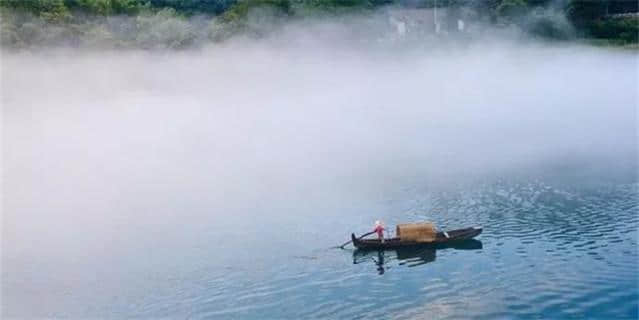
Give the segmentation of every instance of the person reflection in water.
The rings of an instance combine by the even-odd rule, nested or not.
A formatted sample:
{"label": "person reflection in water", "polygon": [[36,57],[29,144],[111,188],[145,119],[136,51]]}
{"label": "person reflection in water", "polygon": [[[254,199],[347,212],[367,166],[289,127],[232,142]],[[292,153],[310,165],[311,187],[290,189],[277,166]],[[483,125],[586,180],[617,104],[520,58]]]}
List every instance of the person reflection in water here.
{"label": "person reflection in water", "polygon": [[381,222],[378,219],[375,223],[375,227],[373,231],[377,233],[379,240],[380,238],[381,243],[384,243],[384,231],[385,229]]}
{"label": "person reflection in water", "polygon": [[378,250],[378,258],[376,261],[373,257],[372,260],[376,263],[377,267],[377,270],[379,275],[383,275],[385,271],[384,264],[384,253],[381,249],[379,252]]}

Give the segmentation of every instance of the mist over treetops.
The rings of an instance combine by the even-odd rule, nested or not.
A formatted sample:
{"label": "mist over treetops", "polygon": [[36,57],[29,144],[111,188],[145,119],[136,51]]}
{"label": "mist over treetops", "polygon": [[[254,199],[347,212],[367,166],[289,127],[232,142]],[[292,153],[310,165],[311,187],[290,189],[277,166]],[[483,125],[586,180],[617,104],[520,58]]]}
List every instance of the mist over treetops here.
{"label": "mist over treetops", "polygon": [[47,46],[114,48],[187,48],[214,42],[222,42],[235,36],[260,37],[274,33],[291,22],[328,20],[344,22],[353,17],[375,17],[375,37],[382,39],[393,39],[411,36],[473,38],[488,30],[515,30],[526,36],[552,41],[581,40],[596,43],[636,46],[639,35],[638,5],[636,1],[620,0],[362,0],[26,0],[0,0],[0,43],[3,48],[16,49]]}

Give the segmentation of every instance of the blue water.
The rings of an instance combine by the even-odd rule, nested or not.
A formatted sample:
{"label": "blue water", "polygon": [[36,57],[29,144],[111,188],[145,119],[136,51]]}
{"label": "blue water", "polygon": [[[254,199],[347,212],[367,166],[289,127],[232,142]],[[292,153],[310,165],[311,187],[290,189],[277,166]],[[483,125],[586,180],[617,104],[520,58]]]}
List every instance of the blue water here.
{"label": "blue water", "polygon": [[[298,211],[273,225],[267,221],[278,216],[233,219],[231,214],[224,219],[228,226],[176,224],[174,230],[142,230],[132,239],[114,239],[130,244],[113,252],[93,252],[90,259],[68,255],[59,259],[35,258],[28,264],[5,260],[5,296],[16,314],[53,317],[300,318],[368,318],[376,314],[386,318],[410,319],[426,317],[458,319],[463,318],[637,318],[639,300],[637,245],[639,218],[638,184],[631,181],[599,181],[569,185],[532,179],[481,182],[435,190],[426,186],[405,188],[390,198],[381,196],[375,209],[368,203],[353,203],[337,215],[325,214],[323,220],[317,211],[346,204],[340,201],[320,207],[315,204],[288,208],[288,213]],[[344,250],[330,248],[346,240],[351,231],[363,233],[374,219],[371,210],[385,213],[382,219],[389,225],[399,222],[431,220],[443,229],[482,225],[485,230],[469,248],[431,249],[361,253],[349,247]],[[263,237],[246,236],[245,232],[258,233],[264,227]],[[15,265],[24,265],[28,268],[11,269]],[[29,305],[19,304],[27,297]]]}

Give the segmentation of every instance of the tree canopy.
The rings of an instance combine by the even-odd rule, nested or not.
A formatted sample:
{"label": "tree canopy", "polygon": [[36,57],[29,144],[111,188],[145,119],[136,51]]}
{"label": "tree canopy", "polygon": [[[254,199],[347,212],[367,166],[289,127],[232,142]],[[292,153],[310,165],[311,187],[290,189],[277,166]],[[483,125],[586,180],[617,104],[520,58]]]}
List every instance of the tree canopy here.
{"label": "tree canopy", "polygon": [[[609,39],[625,43],[637,43],[639,31],[638,2],[622,0],[393,0],[0,0],[1,20],[0,39],[3,46],[21,47],[40,42],[54,42],[63,38],[72,42],[80,42],[91,37],[104,36],[124,46],[132,40],[144,48],[155,41],[170,43],[169,47],[184,47],[200,38],[219,40],[238,32],[249,30],[260,31],[248,19],[250,13],[256,10],[262,10],[277,19],[283,20],[318,15],[339,15],[343,13],[367,12],[385,6],[409,8],[442,8],[470,10],[477,16],[498,26],[516,25],[537,36],[553,39],[567,39],[571,37],[569,29],[574,30],[575,37]],[[129,20],[116,22],[116,17],[129,17]],[[617,15],[622,13],[634,13],[629,16]],[[112,36],[122,30],[124,35]]]}

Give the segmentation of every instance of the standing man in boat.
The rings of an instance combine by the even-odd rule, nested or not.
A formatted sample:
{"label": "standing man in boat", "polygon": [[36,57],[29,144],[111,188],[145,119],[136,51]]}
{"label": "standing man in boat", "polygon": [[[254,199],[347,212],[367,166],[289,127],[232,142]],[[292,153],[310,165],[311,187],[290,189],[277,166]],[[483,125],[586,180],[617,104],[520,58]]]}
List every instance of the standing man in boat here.
{"label": "standing man in boat", "polygon": [[381,222],[378,219],[375,223],[375,227],[373,231],[377,233],[378,237],[379,238],[381,243],[384,243],[384,235],[383,233],[385,229]]}

